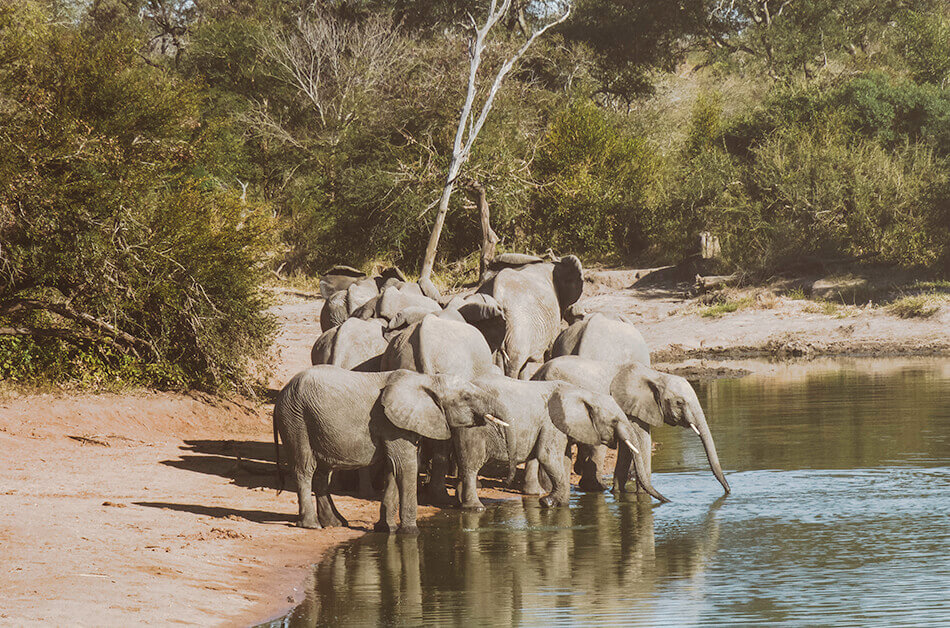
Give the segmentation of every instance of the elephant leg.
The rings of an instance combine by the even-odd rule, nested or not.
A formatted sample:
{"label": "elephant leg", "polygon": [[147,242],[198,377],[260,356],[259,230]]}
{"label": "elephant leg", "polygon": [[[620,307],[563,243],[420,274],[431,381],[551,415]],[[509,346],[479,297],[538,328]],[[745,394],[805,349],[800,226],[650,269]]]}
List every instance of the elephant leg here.
{"label": "elephant leg", "polygon": [[431,463],[429,477],[426,487],[425,497],[428,503],[434,505],[448,505],[454,503],[446,488],[446,477],[450,464],[450,456],[451,446],[450,442],[430,441]]}
{"label": "elephant leg", "polygon": [[630,473],[632,460],[630,451],[624,444],[619,444],[617,451],[617,460],[614,471],[612,491],[620,494],[628,492],[628,483],[630,479]]}
{"label": "elephant leg", "polygon": [[569,490],[570,485],[566,471],[569,466],[569,462],[564,455],[565,446],[564,442],[554,442],[542,447],[538,457],[538,461],[541,467],[550,478],[552,486],[551,491],[540,499],[540,503],[543,507],[562,506],[569,505]]}
{"label": "elephant leg", "polygon": [[374,467],[365,467],[358,470],[358,479],[359,481],[358,496],[363,499],[370,500],[376,499],[377,495],[372,483]]}
{"label": "elephant leg", "polygon": [[329,471],[317,470],[314,487],[316,495],[316,499],[317,513],[319,522],[322,527],[345,527],[349,524],[340,514],[333,503],[329,488],[331,474]]}
{"label": "elephant leg", "polygon": [[399,525],[397,532],[401,534],[415,534],[419,532],[416,524],[417,512],[417,490],[418,470],[417,447],[412,443],[402,438],[387,442],[387,453],[393,461],[395,481],[398,492],[399,506]]}
{"label": "elephant leg", "polygon": [[318,529],[322,527],[318,520],[313,493],[313,477],[317,462],[310,456],[308,460],[298,464],[296,470],[296,476],[299,516],[297,526],[312,529]]}
{"label": "elephant leg", "polygon": [[380,519],[374,526],[374,531],[390,533],[396,531],[397,488],[394,470],[395,466],[391,459],[387,459],[384,463],[386,467],[384,485],[380,508]]}
{"label": "elephant leg", "polygon": [[458,476],[459,480],[457,493],[463,510],[484,511],[484,506],[478,498],[477,489],[478,482],[477,473],[487,459],[482,443],[474,442],[470,439],[463,442],[456,441],[456,456],[458,467]]}
{"label": "elephant leg", "polygon": [[531,495],[540,495],[545,493],[539,477],[539,469],[540,471],[539,461],[535,458],[531,458],[525,462],[525,471],[523,493]]}
{"label": "elephant leg", "polygon": [[578,445],[578,456],[580,460],[581,450],[588,450],[589,452],[585,452],[585,461],[582,465],[581,472],[581,478],[578,485],[581,490],[596,492],[603,491],[609,488],[602,482],[601,478],[606,452],[606,447],[602,445],[593,447]]}

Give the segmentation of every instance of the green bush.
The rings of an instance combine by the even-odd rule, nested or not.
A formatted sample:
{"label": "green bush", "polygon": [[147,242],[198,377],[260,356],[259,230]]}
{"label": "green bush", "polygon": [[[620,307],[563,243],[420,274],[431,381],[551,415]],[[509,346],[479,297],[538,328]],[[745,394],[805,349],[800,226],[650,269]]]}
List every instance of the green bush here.
{"label": "green bush", "polygon": [[20,14],[6,10],[0,14],[22,37],[5,39],[4,65],[0,70],[0,142],[13,149],[0,153],[0,336],[0,377],[7,379],[41,378],[101,385],[115,380],[171,387],[191,386],[214,390],[248,385],[250,363],[266,350],[273,326],[259,289],[272,243],[270,213],[265,206],[245,202],[201,175],[203,152],[211,140],[199,123],[202,98],[195,85],[139,61],[136,40],[119,32],[94,38],[69,25],[22,22]]}
{"label": "green bush", "polygon": [[535,249],[551,248],[557,251],[570,251],[600,258],[608,258],[642,247],[642,215],[654,172],[654,161],[644,141],[626,133],[623,128],[610,122],[605,112],[588,101],[577,101],[553,121],[544,138],[533,169],[536,187],[525,229]]}

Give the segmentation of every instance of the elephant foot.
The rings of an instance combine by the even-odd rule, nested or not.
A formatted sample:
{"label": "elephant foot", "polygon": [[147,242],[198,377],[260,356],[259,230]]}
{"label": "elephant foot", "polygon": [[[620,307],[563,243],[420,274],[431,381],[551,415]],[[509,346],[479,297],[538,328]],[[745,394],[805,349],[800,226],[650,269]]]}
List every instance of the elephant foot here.
{"label": "elephant foot", "polygon": [[301,528],[310,529],[322,529],[323,526],[314,518],[305,518],[297,521],[296,526]]}
{"label": "elephant foot", "polygon": [[578,488],[583,491],[590,492],[602,492],[608,489],[608,486],[599,479],[598,478],[582,477],[578,484]]}
{"label": "elephant foot", "polygon": [[550,508],[559,506],[563,505],[561,501],[553,496],[549,494],[542,497],[538,500],[542,508]]}
{"label": "elephant foot", "polygon": [[418,527],[415,525],[400,525],[396,532],[401,535],[418,535],[419,533]]}
{"label": "elephant foot", "polygon": [[392,526],[384,521],[379,521],[374,524],[373,529],[374,532],[387,533],[393,533],[395,530],[395,526]]}

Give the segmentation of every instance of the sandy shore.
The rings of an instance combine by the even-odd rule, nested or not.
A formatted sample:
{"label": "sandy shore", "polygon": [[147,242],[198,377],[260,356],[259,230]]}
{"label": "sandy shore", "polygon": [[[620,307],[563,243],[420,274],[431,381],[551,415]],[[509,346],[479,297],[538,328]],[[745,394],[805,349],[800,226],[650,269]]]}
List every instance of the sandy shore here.
{"label": "sandy shore", "polygon": [[[7,396],[0,404],[0,486],[0,624],[107,625],[166,623],[248,625],[276,616],[300,600],[299,587],[326,549],[362,534],[376,520],[378,504],[342,495],[336,502],[354,528],[310,531],[293,527],[297,500],[292,493],[275,494],[270,406],[143,391],[135,394]],[[950,355],[950,312],[947,307],[928,319],[903,320],[871,308],[848,307],[822,314],[810,302],[779,297],[764,308],[748,308],[716,318],[702,316],[702,308],[675,288],[627,289],[628,275],[616,274],[589,286],[583,304],[589,309],[608,309],[628,314],[636,322],[661,365],[693,377],[739,376],[755,368],[755,362],[722,362],[722,357],[845,355]],[[275,388],[309,363],[309,349],[319,330],[319,301],[285,292],[275,310],[283,322],[274,350],[277,366],[272,379]],[[421,516],[435,510],[423,506]]]}

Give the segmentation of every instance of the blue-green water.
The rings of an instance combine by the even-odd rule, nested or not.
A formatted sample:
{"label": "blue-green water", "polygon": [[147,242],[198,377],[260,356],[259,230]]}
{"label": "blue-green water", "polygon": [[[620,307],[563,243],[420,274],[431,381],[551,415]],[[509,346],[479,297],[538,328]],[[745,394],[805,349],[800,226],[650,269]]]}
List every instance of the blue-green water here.
{"label": "blue-green water", "polygon": [[733,491],[727,498],[708,469],[699,439],[685,429],[661,428],[655,432],[654,485],[673,501],[661,506],[639,501],[620,502],[609,494],[575,494],[570,509],[541,510],[534,499],[498,505],[479,515],[450,510],[423,522],[418,538],[372,534],[335,550],[318,566],[304,604],[271,625],[304,626],[420,625],[839,626],[950,625],[950,362],[945,361],[860,362],[776,369],[767,374],[714,382],[698,387]]}

